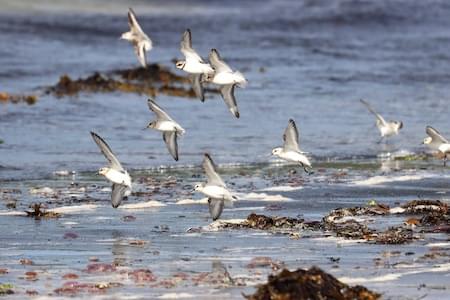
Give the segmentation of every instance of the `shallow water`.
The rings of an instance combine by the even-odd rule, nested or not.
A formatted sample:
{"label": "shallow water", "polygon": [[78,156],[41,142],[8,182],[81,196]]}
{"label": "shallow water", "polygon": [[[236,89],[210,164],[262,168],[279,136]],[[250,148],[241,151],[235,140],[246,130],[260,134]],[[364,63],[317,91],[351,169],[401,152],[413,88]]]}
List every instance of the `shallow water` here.
{"label": "shallow water", "polygon": [[[3,193],[0,205],[0,268],[7,268],[10,273],[0,276],[0,283],[9,282],[17,287],[17,299],[23,298],[27,289],[37,290],[41,296],[58,297],[53,292],[65,282],[61,276],[69,272],[78,273],[82,282],[121,282],[125,286],[108,289],[97,298],[170,297],[191,295],[202,298],[240,298],[241,292],[249,293],[273,271],[269,268],[250,269],[245,266],[256,256],[267,256],[282,261],[291,269],[316,265],[351,284],[362,284],[384,294],[386,298],[448,297],[448,258],[424,261],[420,257],[431,251],[430,244],[444,243],[437,248],[449,253],[448,236],[432,235],[406,246],[384,246],[351,242],[316,233],[301,232],[299,239],[255,231],[210,231],[207,207],[203,204],[179,205],[180,200],[200,200],[200,196],[191,193],[193,185],[204,179],[199,166],[204,152],[209,152],[219,165],[221,174],[241,199],[223,212],[223,219],[244,219],[251,211],[273,215],[300,216],[309,220],[319,220],[330,210],[340,206],[364,205],[371,199],[392,205],[417,198],[448,200],[450,173],[436,159],[403,161],[392,158],[425,151],[420,143],[425,136],[424,127],[431,124],[449,137],[449,89],[450,7],[445,1],[306,1],[226,2],[197,0],[188,7],[182,1],[137,2],[134,8],[142,25],[154,42],[149,61],[173,67],[171,60],[181,56],[178,47],[182,32],[188,27],[192,29],[194,47],[204,56],[215,46],[230,65],[242,71],[249,80],[248,88],[235,90],[241,116],[237,121],[228,111],[218,95],[210,95],[205,103],[163,95],[156,98],[188,132],[179,142],[180,161],[175,163],[168,154],[160,134],[143,129],[152,117],[147,107],[145,95],[120,94],[87,94],[59,99],[43,94],[35,105],[17,104],[0,104],[0,189],[19,189],[16,193]],[[0,47],[0,91],[41,93],[43,87],[56,83],[60,75],[86,76],[94,72],[138,66],[130,45],[117,39],[127,27],[126,11],[128,4],[122,1],[77,1],[42,1],[30,7],[28,1],[0,1],[0,44],[8,47]],[[93,173],[106,162],[88,133],[92,130],[104,137],[132,175],[138,194],[130,197],[126,204],[141,204],[153,199],[164,206],[131,210],[110,208],[108,183]],[[302,148],[311,153],[315,174],[307,176],[270,158],[271,148],[282,144],[282,134],[289,118],[294,118],[300,130]],[[400,135],[386,143],[377,144],[379,137],[373,118],[359,102],[363,97],[388,119],[400,119],[406,124]],[[79,206],[81,211],[64,212],[61,218],[36,220],[7,214],[22,212],[35,202],[45,203],[49,208]],[[221,261],[234,279],[246,286],[194,283],[200,272],[211,272],[213,261]],[[158,278],[155,286],[134,284],[124,271],[148,267]],[[107,274],[91,274],[84,271],[93,255],[104,263],[118,263],[118,270]],[[178,271],[188,274],[188,279],[166,289],[160,279],[171,279]],[[402,252],[380,266],[373,263],[386,251]],[[30,269],[39,273],[37,282],[20,278]],[[55,192],[43,196],[32,189],[50,187]],[[57,176],[52,173],[61,170],[76,171],[74,176]],[[35,266],[23,266],[18,261],[23,258],[34,260]],[[206,231],[187,233],[188,228],[204,227]],[[129,245],[132,240],[144,240],[145,245]],[[337,267],[328,257],[341,257]],[[122,217],[130,215],[137,219],[126,223]],[[8,209],[5,205],[15,201],[16,209]],[[66,233],[76,233],[76,238],[64,238]],[[404,221],[395,218],[387,223],[397,224]],[[82,293],[78,297],[92,297]]]}

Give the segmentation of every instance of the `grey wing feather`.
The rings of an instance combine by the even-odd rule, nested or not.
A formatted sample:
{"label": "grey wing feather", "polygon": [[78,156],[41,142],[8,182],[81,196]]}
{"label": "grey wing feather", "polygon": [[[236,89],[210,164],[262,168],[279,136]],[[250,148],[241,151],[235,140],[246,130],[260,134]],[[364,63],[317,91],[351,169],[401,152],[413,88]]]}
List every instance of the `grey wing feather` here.
{"label": "grey wing feather", "polygon": [[283,146],[285,150],[296,151],[300,151],[299,144],[299,133],[296,125],[294,120],[290,119],[288,123],[288,125],[283,135],[284,145],[285,146]]}
{"label": "grey wing feather", "polygon": [[377,119],[384,125],[388,124],[387,123],[383,117],[373,109],[373,108],[369,103],[362,99],[360,99],[360,102],[367,107],[368,110],[373,114],[374,114]]}
{"label": "grey wing feather", "polygon": [[193,49],[192,44],[191,33],[190,29],[188,29],[183,33],[183,38],[180,44],[180,50],[186,58],[187,59],[192,59],[197,61],[201,63],[204,63],[203,59],[199,56],[197,52]]}
{"label": "grey wing feather", "polygon": [[216,199],[208,198],[208,203],[209,211],[211,216],[214,221],[216,220],[220,217],[224,207],[224,200],[220,199]]}
{"label": "grey wing feather", "polygon": [[128,15],[128,21],[130,28],[133,32],[136,32],[143,33],[143,31],[138,22],[137,21],[136,15],[133,9],[131,8],[129,8]]}
{"label": "grey wing feather", "polygon": [[163,138],[169,152],[175,160],[176,161],[178,161],[179,157],[178,156],[178,151],[177,136],[177,132],[173,131],[174,132],[164,132],[163,134]]}
{"label": "grey wing feather", "polygon": [[152,99],[150,97],[148,100],[148,105],[149,109],[155,113],[157,117],[158,120],[165,121],[173,121],[171,117]]}
{"label": "grey wing feather", "polygon": [[106,158],[110,164],[110,167],[119,171],[120,171],[124,170],[121,164],[113,153],[111,149],[108,145],[100,136],[93,132],[91,132],[91,135],[103,154]]}
{"label": "grey wing feather", "polygon": [[449,143],[447,139],[443,136],[441,135],[439,131],[430,126],[427,126],[426,129],[426,133],[431,137],[433,141],[436,141],[442,143]]}
{"label": "grey wing feather", "polygon": [[217,73],[224,72],[232,72],[231,68],[222,60],[217,50],[215,49],[210,50],[209,59],[211,65]]}
{"label": "grey wing feather", "polygon": [[129,188],[127,186],[115,183],[112,186],[111,200],[112,206],[113,208],[117,208],[121,203],[124,197],[125,193]]}
{"label": "grey wing feather", "polygon": [[205,101],[204,91],[203,86],[201,82],[203,74],[192,74],[190,77],[192,83],[192,87],[196,96],[203,102]]}
{"label": "grey wing feather", "polygon": [[220,176],[216,171],[216,167],[209,154],[205,153],[204,157],[203,164],[202,164],[207,177],[207,184],[209,185],[213,185],[217,186],[226,187],[226,185]]}
{"label": "grey wing feather", "polygon": [[231,84],[227,85],[224,85],[220,87],[220,93],[226,104],[232,113],[236,118],[239,118],[240,116],[235,98],[234,93],[235,84]]}

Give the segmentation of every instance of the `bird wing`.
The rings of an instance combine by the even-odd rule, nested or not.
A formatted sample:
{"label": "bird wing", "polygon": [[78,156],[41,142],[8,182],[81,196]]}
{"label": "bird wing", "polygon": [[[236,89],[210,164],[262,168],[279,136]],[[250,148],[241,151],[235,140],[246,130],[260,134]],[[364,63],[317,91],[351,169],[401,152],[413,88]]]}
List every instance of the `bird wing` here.
{"label": "bird wing", "polygon": [[135,33],[141,34],[145,35],[137,20],[134,10],[131,8],[129,8],[128,15],[128,21],[131,31],[133,31]]}
{"label": "bird wing", "polygon": [[191,74],[189,77],[191,81],[192,85],[192,87],[196,96],[203,102],[205,101],[204,91],[203,86],[201,81],[202,79],[203,74]]}
{"label": "bird wing", "polygon": [[217,73],[224,72],[232,72],[232,70],[221,58],[217,50],[216,49],[212,49],[209,54],[209,60],[211,65]]}
{"label": "bird wing", "polygon": [[134,43],[134,49],[140,63],[143,67],[146,67],[147,65],[146,52],[143,43]]}
{"label": "bird wing", "polygon": [[148,106],[151,111],[154,112],[157,117],[158,120],[163,121],[173,121],[173,119],[156,103],[153,99],[149,98],[148,101]]}
{"label": "bird wing", "polygon": [[117,208],[121,203],[125,194],[125,192],[130,188],[124,185],[114,183],[112,186],[111,200],[112,206],[113,208]]}
{"label": "bird wing", "polygon": [[191,33],[190,29],[188,29],[183,33],[183,38],[180,44],[180,50],[186,58],[186,59],[190,59],[195,60],[199,62],[204,63],[203,59],[199,56],[197,52],[192,48],[192,42]]}
{"label": "bird wing", "polygon": [[207,178],[207,184],[209,185],[213,185],[217,186],[226,187],[226,185],[220,176],[216,171],[216,167],[214,163],[209,154],[205,153],[203,163],[202,165],[206,174]]}
{"label": "bird wing", "polygon": [[374,114],[377,119],[378,120],[379,120],[382,125],[385,126],[387,125],[387,123],[383,117],[375,111],[369,103],[362,99],[360,99],[360,102],[367,107],[368,110],[373,114]]}
{"label": "bird wing", "polygon": [[213,221],[217,220],[220,216],[223,210],[224,206],[224,200],[222,199],[218,199],[208,198],[208,205],[210,214],[213,220]]}
{"label": "bird wing", "polygon": [[431,137],[433,141],[436,141],[442,143],[449,143],[447,139],[443,136],[441,135],[439,131],[430,126],[427,126],[426,129],[426,133]]}
{"label": "bird wing", "polygon": [[231,84],[227,85],[224,85],[220,87],[220,92],[223,99],[229,109],[236,118],[239,118],[240,116],[234,94],[234,90],[235,84]]}
{"label": "bird wing", "polygon": [[177,136],[177,132],[175,131],[171,132],[164,132],[163,135],[163,139],[166,144],[167,148],[169,151],[169,152],[175,160],[176,161],[178,161],[178,151]]}
{"label": "bird wing", "polygon": [[284,145],[284,150],[296,151],[300,151],[299,144],[299,133],[296,125],[294,120],[290,119],[283,135]]}
{"label": "bird wing", "polygon": [[105,157],[108,161],[110,165],[110,167],[114,169],[119,171],[123,171],[124,170],[121,164],[117,158],[113,153],[111,149],[108,145],[100,136],[93,132],[91,132],[91,135]]}

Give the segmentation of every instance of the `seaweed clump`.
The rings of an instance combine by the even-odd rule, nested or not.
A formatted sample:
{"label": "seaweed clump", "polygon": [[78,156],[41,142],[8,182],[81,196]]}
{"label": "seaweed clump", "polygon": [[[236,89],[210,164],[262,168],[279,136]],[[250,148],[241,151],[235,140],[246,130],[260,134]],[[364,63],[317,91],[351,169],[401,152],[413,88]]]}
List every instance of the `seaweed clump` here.
{"label": "seaweed clump", "polygon": [[[182,84],[190,84],[189,78],[184,76],[180,76],[174,73],[158,64],[151,64],[145,68],[141,67],[132,69],[115,70],[103,73],[97,72],[85,78],[73,79],[67,75],[62,75],[56,85],[47,88],[46,93],[55,95],[59,97],[76,95],[81,92],[87,92],[91,93],[102,92],[113,92],[117,91],[127,93],[145,94],[153,97],[160,93],[174,96],[194,98],[196,97],[195,93],[191,87],[185,89]],[[208,92],[217,92],[217,90],[205,89]]]}
{"label": "seaweed clump", "polygon": [[26,212],[27,216],[30,217],[34,217],[35,219],[46,218],[56,218],[60,217],[60,214],[51,211],[45,210],[44,211],[42,204],[40,203],[35,203],[31,205],[30,206],[31,210],[27,211]]}
{"label": "seaweed clump", "polygon": [[240,223],[224,223],[220,226],[223,228],[238,229],[248,229],[267,230],[271,230],[275,231],[284,229],[291,230],[303,228],[305,223],[303,219],[291,218],[287,217],[267,216],[266,215],[251,213],[244,222]]}
{"label": "seaweed clump", "polygon": [[379,299],[381,295],[359,285],[352,287],[338,280],[333,276],[316,267],[313,267],[308,270],[300,269],[292,272],[284,268],[278,275],[269,275],[267,283],[260,286],[253,295],[244,295],[245,298],[251,300],[267,300],[274,299],[293,300],[322,299],[329,299],[340,300],[353,299],[370,300]]}
{"label": "seaweed clump", "polygon": [[32,105],[36,103],[38,99],[38,96],[36,95],[15,94],[12,94],[4,92],[0,92],[0,102],[6,102],[17,103],[24,102],[30,105]]}

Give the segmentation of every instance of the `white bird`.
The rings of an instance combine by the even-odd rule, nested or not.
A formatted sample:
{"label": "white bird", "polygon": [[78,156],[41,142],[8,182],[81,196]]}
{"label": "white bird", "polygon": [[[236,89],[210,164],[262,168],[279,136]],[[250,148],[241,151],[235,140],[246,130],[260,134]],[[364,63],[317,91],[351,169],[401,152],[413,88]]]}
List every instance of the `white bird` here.
{"label": "white bird", "polygon": [[104,176],[113,183],[112,188],[111,202],[113,207],[116,208],[119,206],[123,198],[131,193],[131,178],[127,171],[124,169],[108,145],[100,136],[93,132],[91,132],[91,135],[103,154],[109,162],[109,166],[100,168],[98,172],[99,174]]}
{"label": "white bird", "polygon": [[157,118],[156,120],[149,123],[147,128],[151,128],[163,132],[163,139],[170,153],[175,160],[178,161],[178,149],[177,136],[185,134],[185,130],[166,113],[153,99],[148,99],[148,106],[151,111],[154,112]]}
{"label": "white bird", "polygon": [[227,188],[226,185],[220,176],[216,171],[216,167],[209,154],[205,153],[204,158],[202,165],[207,177],[207,183],[197,184],[193,190],[200,192],[204,194],[208,197],[208,201],[210,214],[213,220],[217,220],[220,216],[222,212],[224,205],[224,201],[231,202],[237,198],[230,193]]}
{"label": "white bird", "polygon": [[303,168],[306,173],[312,174],[311,170],[312,168],[311,164],[308,158],[305,154],[306,152],[301,151],[299,147],[299,133],[296,125],[294,120],[290,119],[283,135],[284,144],[283,147],[277,147],[272,150],[272,155],[275,155],[287,161],[299,163]]}
{"label": "white bird", "polygon": [[181,60],[176,62],[176,68],[183,70],[188,73],[192,74],[190,77],[193,87],[193,89],[197,97],[199,97],[202,102],[205,100],[203,88],[202,83],[202,76],[205,74],[210,74],[214,73],[214,71],[210,64],[205,62],[195,50],[192,46],[191,32],[189,28],[184,32],[182,40],[180,44],[180,50],[185,57],[184,61]]}
{"label": "white bird", "polygon": [[146,52],[150,51],[153,47],[152,42],[148,36],[144,32],[137,21],[136,16],[132,8],[129,8],[128,15],[128,22],[130,27],[130,31],[126,32],[121,35],[121,39],[129,41],[133,46],[136,54],[140,63],[143,67],[147,67]]}
{"label": "white bird", "polygon": [[443,136],[437,130],[430,126],[426,126],[426,132],[428,136],[423,140],[423,144],[425,144],[434,150],[437,150],[444,155],[444,166],[446,166],[447,158],[448,155],[450,155],[450,142]]}
{"label": "white bird", "polygon": [[204,79],[205,82],[211,82],[215,84],[220,85],[220,92],[222,97],[232,114],[237,118],[240,116],[234,94],[234,89],[236,85],[242,87],[246,87],[247,81],[243,74],[238,71],[233,71],[221,58],[217,50],[212,48],[209,55],[209,59],[210,63],[214,70],[214,74],[208,74]]}
{"label": "white bird", "polygon": [[400,121],[387,121],[379,114],[374,110],[370,104],[362,99],[360,99],[360,102],[367,107],[367,108],[371,113],[375,115],[376,119],[376,125],[378,128],[380,132],[382,140],[385,137],[389,137],[398,134],[400,129],[402,129],[403,125],[404,124]]}

